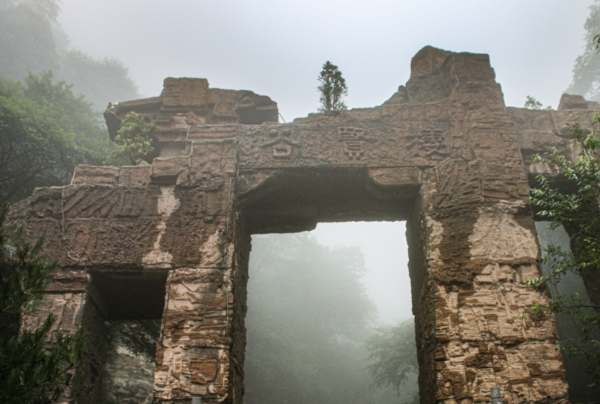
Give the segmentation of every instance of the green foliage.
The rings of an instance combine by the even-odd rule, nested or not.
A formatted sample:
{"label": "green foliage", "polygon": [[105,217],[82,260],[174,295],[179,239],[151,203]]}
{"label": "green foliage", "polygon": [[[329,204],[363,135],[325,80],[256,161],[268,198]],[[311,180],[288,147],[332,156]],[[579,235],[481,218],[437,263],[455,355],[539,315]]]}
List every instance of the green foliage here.
{"label": "green foliage", "polygon": [[[528,109],[538,110],[542,109],[543,105],[540,101],[535,98],[535,97],[528,95],[524,104],[524,107]],[[546,109],[550,110],[552,107],[547,105]]]}
{"label": "green foliage", "polygon": [[69,182],[74,168],[79,163],[99,164],[104,160],[110,149],[110,143],[98,116],[84,99],[73,94],[70,87],[63,82],[54,84],[52,73],[45,73],[40,76],[29,74],[26,78],[24,84],[11,82],[0,78],[0,202],[16,201],[29,195],[34,187],[43,186],[63,185]]}
{"label": "green foliage", "polygon": [[[528,281],[537,290],[541,290],[548,285],[556,284],[568,273],[582,274],[591,271],[598,279],[600,264],[600,219],[598,201],[600,201],[600,161],[598,155],[600,144],[597,127],[600,122],[600,117],[595,117],[591,131],[584,131],[579,125],[575,125],[571,134],[576,150],[579,150],[577,161],[573,161],[555,149],[550,150],[542,156],[538,156],[536,160],[546,164],[555,175],[553,179],[563,180],[574,186],[574,190],[567,192],[557,187],[550,177],[541,175],[537,177],[539,186],[531,190],[531,202],[539,211],[539,216],[551,221],[551,229],[562,225],[568,230],[571,238],[572,251],[568,251],[558,246],[551,245],[545,249],[545,260],[552,269],[551,274]],[[584,356],[590,359],[588,372],[596,381],[600,380],[600,346],[593,336],[597,333],[600,322],[600,307],[596,307],[585,298],[579,295],[553,295],[549,305],[533,306],[531,315],[533,319],[544,316],[548,313],[562,313],[574,316],[582,328],[582,340],[561,343],[561,347],[567,354]],[[589,285],[597,291],[599,285]]]}
{"label": "green foliage", "polygon": [[71,336],[58,333],[50,339],[50,330],[56,319],[54,315],[49,315],[38,329],[19,332],[21,316],[34,315],[35,309],[34,302],[42,297],[44,289],[49,286],[50,279],[57,268],[56,263],[48,263],[41,253],[42,239],[32,245],[25,239],[23,229],[8,228],[4,226],[8,206],[4,205],[0,213],[0,402],[10,404],[38,404],[55,402],[67,387],[75,385],[72,375],[76,366],[84,354],[84,332],[80,330]]}
{"label": "green foliage", "polygon": [[74,95],[73,90],[73,85],[67,84],[63,81],[55,83],[51,71],[37,76],[30,74],[25,78],[24,94],[26,98],[35,102],[38,108],[51,111],[52,118],[61,126],[64,131],[71,134],[80,157],[79,163],[99,164],[114,147],[109,138],[105,126],[99,113],[97,113],[82,95]]}
{"label": "green foliage", "polygon": [[250,265],[250,279],[248,287],[247,342],[245,366],[245,402],[249,404],[286,404],[398,403],[393,391],[369,391],[370,379],[366,369],[364,341],[370,334],[370,326],[375,310],[360,279],[365,270],[361,252],[355,248],[346,247],[328,248],[319,244],[307,234],[252,236],[253,248]]}
{"label": "green foliage", "polygon": [[151,154],[155,149],[155,141],[151,134],[152,129],[150,125],[143,116],[131,111],[121,122],[121,127],[118,131],[114,140],[117,145],[117,149],[111,157],[111,163],[117,165],[136,165],[150,158]]}
{"label": "green foliage", "polygon": [[[378,387],[389,386],[393,387],[399,396],[403,389],[405,389],[411,377],[418,373],[418,367],[415,337],[414,320],[410,319],[393,326],[389,326],[377,328],[375,334],[368,339],[366,343],[366,347],[369,354],[369,359],[372,363],[367,367],[374,381],[374,386]],[[412,399],[413,402],[418,403],[419,398],[417,393]]]}
{"label": "green foliage", "polygon": [[540,110],[543,106],[542,103],[535,98],[529,95],[528,95],[524,104],[524,107],[528,109]]}
{"label": "green foliage", "polygon": [[[152,387],[146,384],[151,381],[142,375],[155,365],[156,348],[161,329],[162,320],[108,320],[103,323],[103,339],[100,353],[103,363],[100,373],[99,393],[97,397],[97,404],[115,404],[125,402],[146,402],[151,394]],[[130,375],[131,379],[126,386],[122,386],[122,375],[114,372],[124,365],[128,367],[134,365],[139,372]]]}
{"label": "green foliage", "polygon": [[337,69],[339,68],[328,61],[324,65],[318,79],[321,84],[318,88],[321,94],[320,101],[322,106],[318,111],[326,113],[344,110],[348,108],[341,100],[343,96],[347,95],[347,86],[345,80],[342,76],[342,72]]}
{"label": "green foliage", "polygon": [[600,31],[600,3],[596,0],[590,7],[590,13],[584,26],[586,31],[585,39],[586,43],[584,53],[576,59],[573,71],[573,82],[566,91],[568,94],[576,94],[584,96],[588,100],[600,101],[600,60],[597,56],[598,34]]}
{"label": "green foliage", "polygon": [[13,81],[22,80],[31,72],[38,74],[47,71],[53,71],[57,79],[73,84],[72,91],[77,94],[84,94],[87,100],[92,102],[95,110],[102,111],[110,101],[120,101],[139,98],[137,87],[129,76],[126,68],[119,62],[110,58],[99,60],[93,58],[83,52],[69,48],[68,36],[61,29],[56,20],[59,10],[59,2],[55,0],[0,0],[0,70],[0,74]]}

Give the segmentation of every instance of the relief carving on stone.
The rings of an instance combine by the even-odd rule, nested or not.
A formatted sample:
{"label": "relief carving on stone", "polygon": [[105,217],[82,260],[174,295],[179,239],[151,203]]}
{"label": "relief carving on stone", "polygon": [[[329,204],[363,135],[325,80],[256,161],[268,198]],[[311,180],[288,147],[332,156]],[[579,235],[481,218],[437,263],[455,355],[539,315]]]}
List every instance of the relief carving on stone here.
{"label": "relief carving on stone", "polygon": [[343,144],[344,149],[344,153],[348,156],[350,160],[360,160],[364,155],[364,144],[366,140],[366,131],[363,129],[351,127],[338,127],[338,133],[339,139]]}
{"label": "relief carving on stone", "polygon": [[301,145],[291,139],[294,132],[293,127],[284,127],[279,129],[275,128],[268,131],[268,136],[270,140],[263,144],[263,148],[272,147],[272,157],[275,159],[289,159],[292,155],[293,147],[298,147]]}
{"label": "relief carving on stone", "polygon": [[418,135],[410,135],[406,137],[408,142],[407,149],[416,157],[422,157],[430,159],[442,159],[448,155],[448,148],[446,144],[444,130],[438,127],[422,128]]}

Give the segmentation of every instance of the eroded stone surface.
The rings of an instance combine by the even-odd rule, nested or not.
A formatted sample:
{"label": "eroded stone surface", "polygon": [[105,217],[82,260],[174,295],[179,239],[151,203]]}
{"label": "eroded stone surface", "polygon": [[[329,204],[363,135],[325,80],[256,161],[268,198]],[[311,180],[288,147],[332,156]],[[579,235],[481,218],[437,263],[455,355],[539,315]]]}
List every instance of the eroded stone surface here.
{"label": "eroded stone surface", "polygon": [[101,402],[127,404],[151,404],[153,399],[153,377],[155,365],[153,358],[149,358],[145,355],[133,353],[122,345],[117,345],[116,352],[105,358],[104,371],[102,377],[100,398]]}
{"label": "eroded stone surface", "polygon": [[[15,206],[12,218],[27,223],[31,236],[46,234],[45,252],[64,265],[42,311],[59,313],[63,330],[77,327],[77,302],[83,302],[83,322],[92,328],[117,310],[99,283],[108,274],[125,282],[164,285],[163,329],[158,343],[154,381],[154,403],[177,404],[199,394],[205,403],[242,403],[247,269],[252,232],[291,232],[311,229],[320,221],[365,220],[407,220],[411,278],[420,370],[421,403],[489,403],[491,386],[499,386],[505,403],[565,403],[567,388],[553,317],[535,322],[519,318],[531,305],[547,303],[547,296],[533,292],[524,282],[539,275],[538,252],[527,195],[528,177],[545,169],[533,163],[533,156],[551,145],[570,152],[564,125],[576,119],[585,123],[594,111],[569,109],[567,99],[559,111],[533,111],[506,107],[487,55],[449,52],[428,47],[415,55],[411,80],[381,107],[343,111],[336,116],[316,114],[282,125],[267,117],[277,109],[272,100],[251,93],[209,89],[204,79],[167,79],[162,96],[112,106],[106,114],[111,134],[117,130],[119,121],[128,111],[139,111],[154,123],[161,156],[145,167],[79,167],[70,186],[37,189],[30,198]],[[92,355],[88,372],[100,360]],[[85,267],[92,276],[85,282],[82,276]]]}

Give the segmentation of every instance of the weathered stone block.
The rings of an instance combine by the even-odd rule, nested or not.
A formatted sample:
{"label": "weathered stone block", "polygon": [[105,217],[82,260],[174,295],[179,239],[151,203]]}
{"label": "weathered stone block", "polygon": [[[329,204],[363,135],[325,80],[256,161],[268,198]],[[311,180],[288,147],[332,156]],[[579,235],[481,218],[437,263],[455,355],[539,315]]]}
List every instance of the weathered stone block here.
{"label": "weathered stone block", "polygon": [[162,158],[155,158],[151,166],[152,170],[150,175],[151,181],[153,184],[167,185],[186,184],[188,179],[188,173],[190,169],[190,157],[180,157]]}
{"label": "weathered stone block", "polygon": [[115,167],[92,166],[83,164],[76,167],[71,184],[74,185],[80,185],[84,184],[91,185],[115,185],[117,177],[119,173],[119,168]]}
{"label": "weathered stone block", "polygon": [[124,166],[120,168],[118,181],[117,185],[127,187],[146,187],[150,182],[150,177],[153,167],[152,165],[139,165],[137,166]]}

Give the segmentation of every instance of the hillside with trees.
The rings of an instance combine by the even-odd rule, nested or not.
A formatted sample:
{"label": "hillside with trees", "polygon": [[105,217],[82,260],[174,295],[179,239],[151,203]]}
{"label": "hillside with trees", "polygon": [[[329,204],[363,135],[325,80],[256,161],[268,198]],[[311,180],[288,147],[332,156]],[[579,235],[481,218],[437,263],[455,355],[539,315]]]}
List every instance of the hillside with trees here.
{"label": "hillside with trees", "polygon": [[0,202],[14,202],[30,195],[35,187],[61,185],[68,183],[77,164],[101,164],[110,154],[113,148],[98,114],[84,98],[73,94],[71,87],[63,82],[54,83],[52,73],[46,73],[39,76],[31,74],[24,78],[23,83],[10,81],[0,78]]}
{"label": "hillside with trees", "polygon": [[[367,368],[370,362],[366,342],[374,333],[376,310],[360,278],[366,269],[361,251],[355,247],[329,248],[319,244],[307,232],[297,234],[254,236],[250,267],[250,279],[248,287],[247,342],[245,369],[245,402],[252,404],[308,403],[317,404],[353,403],[376,404],[408,403],[417,391],[416,383],[401,388],[399,398],[394,389],[383,385],[376,386]],[[407,344],[414,344],[414,334]],[[413,372],[412,381],[417,380]]]}
{"label": "hillside with trees", "polygon": [[35,187],[64,185],[70,181],[75,165],[83,164],[127,163],[121,158],[110,159],[116,147],[110,142],[104,122],[100,114],[106,107],[109,101],[121,101],[139,98],[137,87],[122,64],[115,59],[107,58],[100,60],[91,57],[84,52],[70,47],[68,37],[57,22],[60,9],[58,0],[0,0],[0,202],[15,202],[30,195]]}
{"label": "hillside with trees", "polygon": [[36,74],[52,71],[56,82],[63,81],[73,85],[72,91],[77,95],[84,95],[87,101],[93,103],[93,110],[103,111],[109,102],[122,101],[139,98],[137,87],[129,76],[127,68],[120,62],[112,58],[95,59],[83,51],[71,48],[68,36],[56,21],[60,10],[59,0],[41,0],[37,1],[15,0],[0,0],[0,64],[0,75],[9,80],[20,81],[26,78],[30,72]]}

